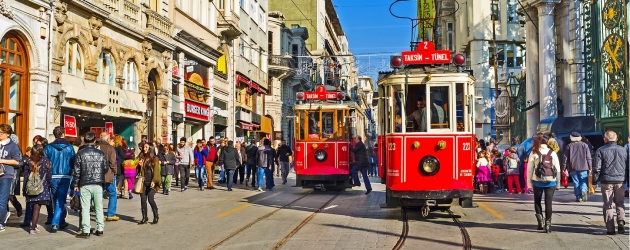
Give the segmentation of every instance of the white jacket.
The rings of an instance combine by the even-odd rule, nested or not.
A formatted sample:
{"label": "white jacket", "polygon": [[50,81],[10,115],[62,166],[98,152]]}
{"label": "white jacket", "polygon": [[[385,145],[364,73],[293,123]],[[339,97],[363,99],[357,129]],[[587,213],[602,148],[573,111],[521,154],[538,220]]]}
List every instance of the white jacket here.
{"label": "white jacket", "polygon": [[[534,174],[536,168],[540,163],[541,160],[539,155],[537,153],[531,152],[528,159],[528,172],[526,176],[529,187],[533,188],[533,181],[540,181]],[[556,153],[552,149],[552,153],[551,153],[553,165],[557,172],[560,173],[560,168],[559,159]],[[545,144],[541,144],[540,153],[543,155],[547,154],[551,149]],[[556,176],[552,181],[558,181]]]}

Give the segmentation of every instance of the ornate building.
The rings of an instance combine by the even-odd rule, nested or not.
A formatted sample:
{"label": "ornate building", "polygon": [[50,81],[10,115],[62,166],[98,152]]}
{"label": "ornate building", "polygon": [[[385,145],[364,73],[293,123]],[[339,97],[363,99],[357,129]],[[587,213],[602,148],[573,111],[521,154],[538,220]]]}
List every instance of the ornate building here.
{"label": "ornate building", "polygon": [[121,135],[132,148],[145,136],[149,141],[169,142],[171,117],[168,112],[171,93],[171,63],[175,46],[172,39],[173,29],[172,18],[174,6],[167,1],[139,1],[97,0],[93,1],[54,1],[54,22],[52,26],[52,83],[49,90],[50,104],[49,134],[54,126],[70,121],[75,121],[75,129],[79,136],[90,130],[95,132],[106,131]]}
{"label": "ornate building", "polygon": [[50,117],[46,115],[48,106],[46,95],[49,81],[49,66],[48,45],[51,36],[50,29],[51,22],[59,18],[51,16],[51,7],[44,1],[34,1],[0,0],[0,84],[0,124],[8,124],[12,126],[14,131],[20,140],[19,146],[24,149],[30,144],[30,139],[37,135],[46,135],[47,121]]}

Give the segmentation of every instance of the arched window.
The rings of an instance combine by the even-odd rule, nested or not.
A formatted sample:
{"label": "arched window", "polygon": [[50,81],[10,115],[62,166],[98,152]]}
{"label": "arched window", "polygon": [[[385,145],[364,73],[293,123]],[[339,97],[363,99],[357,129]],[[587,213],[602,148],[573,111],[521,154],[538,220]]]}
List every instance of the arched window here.
{"label": "arched window", "polygon": [[114,62],[113,57],[110,53],[104,51],[99,55],[98,62],[98,70],[99,74],[97,78],[97,82],[111,85],[115,85],[116,70]]}
{"label": "arched window", "polygon": [[123,87],[124,90],[128,90],[136,92],[138,92],[138,68],[135,62],[131,60],[130,60],[125,63],[123,70],[123,76],[124,80]]}
{"label": "arched window", "polygon": [[84,70],[84,61],[82,52],[81,48],[78,43],[72,40],[70,40],[66,43],[64,55],[65,63],[64,67],[62,69],[62,73],[72,75],[81,78],[85,77],[83,74]]}

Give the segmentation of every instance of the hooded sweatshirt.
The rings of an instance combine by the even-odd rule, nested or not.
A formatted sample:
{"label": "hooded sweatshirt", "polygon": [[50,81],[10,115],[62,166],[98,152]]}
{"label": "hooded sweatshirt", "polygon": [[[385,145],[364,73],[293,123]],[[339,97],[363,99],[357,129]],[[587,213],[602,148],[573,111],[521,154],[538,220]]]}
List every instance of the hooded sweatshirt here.
{"label": "hooded sweatshirt", "polygon": [[[13,160],[20,162],[22,158],[22,154],[17,144],[10,139],[5,140],[0,142],[0,159]],[[5,164],[4,175],[0,178],[5,179],[13,179],[15,173],[14,166],[8,165]]]}
{"label": "hooded sweatshirt", "polygon": [[75,152],[74,147],[70,144],[63,138],[57,138],[51,143],[46,146],[43,153],[47,156],[51,163],[52,173],[52,178],[70,178],[72,173],[72,169],[74,165],[75,157]]}
{"label": "hooded sweatshirt", "polygon": [[[506,175],[519,175],[519,168],[518,168],[520,161],[517,153],[510,153],[506,158],[504,162],[504,168],[506,171]],[[511,159],[515,160],[516,162],[516,166],[518,166],[514,169],[511,169],[509,163]]]}

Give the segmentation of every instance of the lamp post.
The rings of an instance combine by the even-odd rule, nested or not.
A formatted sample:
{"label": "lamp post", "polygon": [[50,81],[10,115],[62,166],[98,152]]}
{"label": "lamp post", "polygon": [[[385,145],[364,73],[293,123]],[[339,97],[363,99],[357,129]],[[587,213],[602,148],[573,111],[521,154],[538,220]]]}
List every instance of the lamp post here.
{"label": "lamp post", "polygon": [[[491,13],[492,27],[493,40],[494,54],[494,61],[493,65],[494,69],[494,77],[495,89],[494,93],[495,97],[495,104],[499,97],[498,90],[499,92],[498,75],[498,50],[496,42],[496,22],[498,18],[499,7],[498,4],[499,4],[497,0],[492,0],[491,4],[491,8],[492,14]],[[496,127],[496,123],[497,117],[495,117],[495,123],[496,141],[498,142],[500,135],[500,131]],[[495,113],[496,115],[496,110]]]}

